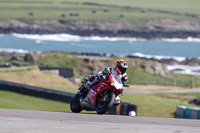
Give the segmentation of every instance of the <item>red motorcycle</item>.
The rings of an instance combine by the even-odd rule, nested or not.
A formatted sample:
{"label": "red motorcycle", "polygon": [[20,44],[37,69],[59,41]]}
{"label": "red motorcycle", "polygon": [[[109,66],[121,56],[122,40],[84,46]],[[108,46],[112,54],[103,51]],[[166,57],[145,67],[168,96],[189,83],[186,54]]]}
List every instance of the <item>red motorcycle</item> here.
{"label": "red motorcycle", "polygon": [[[95,109],[98,114],[103,114],[105,113],[113,106],[115,98],[116,97],[120,94],[122,93],[125,88],[123,87],[128,87],[128,84],[123,85],[123,84],[118,82],[112,74],[107,71],[107,74],[103,76],[99,82],[89,90],[89,93],[86,88],[82,93],[77,93],[73,98],[70,105],[70,108],[72,112],[77,113],[81,112],[82,110],[91,111],[95,111]],[[80,90],[88,80],[89,79],[84,79],[82,86],[78,89]]]}

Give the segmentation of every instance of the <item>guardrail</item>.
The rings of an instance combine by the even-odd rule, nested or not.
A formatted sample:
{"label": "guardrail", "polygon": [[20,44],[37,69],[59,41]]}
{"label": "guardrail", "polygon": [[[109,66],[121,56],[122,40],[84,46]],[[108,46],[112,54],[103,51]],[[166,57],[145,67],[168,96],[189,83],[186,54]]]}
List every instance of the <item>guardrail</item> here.
{"label": "guardrail", "polygon": [[185,106],[181,105],[178,105],[176,111],[176,118],[185,119],[200,119],[200,108],[192,107]]}
{"label": "guardrail", "polygon": [[[0,90],[10,91],[26,95],[28,95],[43,98],[51,100],[59,101],[67,103],[70,103],[75,94],[75,93],[68,92],[56,90],[51,89],[42,87],[38,87],[24,84],[12,82],[1,80],[0,81]],[[114,107],[116,106],[114,106],[110,109],[108,113],[113,114],[117,114],[117,112],[119,111],[119,113],[118,114],[123,115],[129,115],[134,116],[134,111],[136,116],[137,112],[137,107],[136,105],[132,103],[122,102],[121,105],[120,109],[118,110],[119,109]],[[132,113],[132,114],[129,113],[133,112]]]}

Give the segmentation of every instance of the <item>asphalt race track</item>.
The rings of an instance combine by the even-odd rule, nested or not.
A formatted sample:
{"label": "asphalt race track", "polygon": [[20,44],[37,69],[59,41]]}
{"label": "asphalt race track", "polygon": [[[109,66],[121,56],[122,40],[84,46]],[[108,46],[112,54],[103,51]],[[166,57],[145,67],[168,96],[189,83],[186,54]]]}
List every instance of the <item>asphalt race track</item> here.
{"label": "asphalt race track", "polygon": [[82,114],[70,113],[58,112],[36,111],[19,110],[5,109],[0,109],[0,133],[59,133],[200,133],[200,120],[173,119],[165,118],[136,117],[124,116],[108,115],[86,114],[80,113]]}

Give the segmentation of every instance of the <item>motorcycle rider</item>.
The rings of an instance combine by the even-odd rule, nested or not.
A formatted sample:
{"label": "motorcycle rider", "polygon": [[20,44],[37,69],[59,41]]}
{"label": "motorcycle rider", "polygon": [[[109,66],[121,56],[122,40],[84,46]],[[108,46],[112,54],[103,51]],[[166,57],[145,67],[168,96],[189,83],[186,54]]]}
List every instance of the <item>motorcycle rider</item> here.
{"label": "motorcycle rider", "polygon": [[[127,75],[126,71],[128,67],[128,63],[124,60],[120,59],[119,61],[118,59],[115,65],[115,67],[111,67],[107,68],[107,71],[113,75],[114,77],[118,82],[123,84],[125,88],[129,86],[126,84],[127,79]],[[88,91],[87,92],[89,91],[91,87],[97,84],[101,79],[102,78],[106,78],[105,76],[107,72],[104,70],[105,71],[100,71],[97,75],[91,76],[91,74],[88,78],[88,80],[84,86]],[[114,105],[118,105],[122,102],[121,101],[119,97],[118,95],[115,99],[114,104]],[[83,89],[83,88],[79,91],[80,94]],[[123,91],[125,90],[120,90]]]}

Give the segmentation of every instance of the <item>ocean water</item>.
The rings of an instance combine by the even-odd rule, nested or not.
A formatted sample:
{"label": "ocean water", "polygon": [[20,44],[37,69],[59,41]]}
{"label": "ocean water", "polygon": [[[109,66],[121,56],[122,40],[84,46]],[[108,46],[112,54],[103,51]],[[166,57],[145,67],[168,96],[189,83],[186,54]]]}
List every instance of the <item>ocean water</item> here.
{"label": "ocean water", "polygon": [[[19,34],[12,34],[8,35],[0,34],[0,51],[17,52],[32,52],[55,51],[70,52],[85,53],[96,53],[101,54],[121,56],[134,55],[139,57],[154,58],[160,59],[165,58],[172,58],[181,61],[187,58],[200,58],[200,38],[193,38],[189,37],[186,39],[181,39],[177,38],[169,39],[148,40],[140,38],[133,38],[99,37],[96,36],[92,37],[82,37],[73,35],[65,34],[59,34],[41,35],[33,34],[35,35]],[[188,69],[190,67],[184,67]],[[196,68],[191,68],[191,70],[194,69]],[[170,69],[174,67],[169,67]]]}
{"label": "ocean water", "polygon": [[200,39],[196,38],[179,39],[177,38],[171,39],[151,40],[132,38],[120,38],[98,37],[83,37],[65,34],[41,35],[37,35],[15,34],[9,35],[0,35],[0,50],[11,51],[26,52],[30,51],[35,52],[49,51],[54,50],[54,51],[75,52],[81,53],[84,52],[88,52],[111,55],[112,54],[119,56],[124,56],[134,54],[132,55],[145,56],[154,56],[160,58],[165,57],[169,58],[170,57],[179,57],[181,60],[181,57],[186,58],[186,57],[193,58],[200,58]]}

